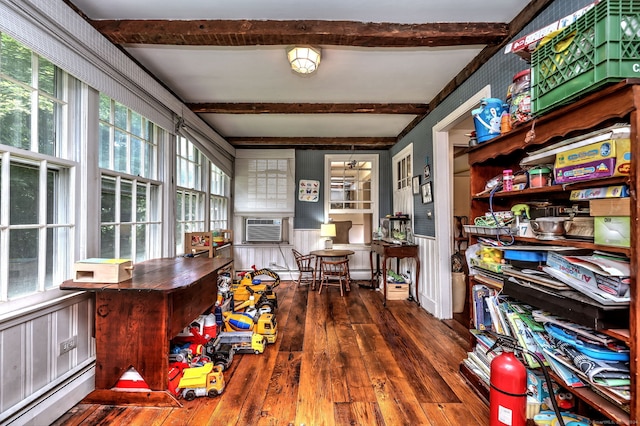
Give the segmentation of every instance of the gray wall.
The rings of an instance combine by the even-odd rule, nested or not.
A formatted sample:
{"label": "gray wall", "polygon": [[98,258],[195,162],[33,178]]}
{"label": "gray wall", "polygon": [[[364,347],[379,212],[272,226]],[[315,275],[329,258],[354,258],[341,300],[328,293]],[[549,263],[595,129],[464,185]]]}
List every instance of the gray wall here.
{"label": "gray wall", "polygon": [[[295,163],[295,181],[297,186],[300,179],[317,180],[321,182],[320,199],[316,202],[300,202],[296,196],[294,229],[319,229],[321,224],[324,220],[324,156],[330,154],[344,154],[348,151],[326,150],[296,150]],[[392,171],[389,151],[375,150],[368,150],[364,151],[357,151],[357,154],[379,154],[379,198],[380,202],[379,213],[381,217],[391,213],[392,207],[391,191],[392,185]]]}
{"label": "gray wall", "polygon": [[[425,162],[427,158],[433,170],[437,166],[433,164],[433,151],[432,128],[440,121],[489,83],[492,89],[492,96],[505,99],[507,86],[512,82],[513,76],[518,72],[529,67],[527,63],[515,54],[504,54],[502,49],[477,71],[402,139],[391,149],[391,156],[400,151],[410,143],[414,144],[414,175],[422,175]],[[514,39],[519,38],[545,26],[593,2],[593,0],[556,0],[518,34]],[[422,204],[420,196],[416,196],[414,203],[414,232],[420,235],[435,236],[434,220],[427,220],[427,210],[433,210],[433,204]],[[443,189],[434,185],[434,200],[438,198],[438,191]]]}

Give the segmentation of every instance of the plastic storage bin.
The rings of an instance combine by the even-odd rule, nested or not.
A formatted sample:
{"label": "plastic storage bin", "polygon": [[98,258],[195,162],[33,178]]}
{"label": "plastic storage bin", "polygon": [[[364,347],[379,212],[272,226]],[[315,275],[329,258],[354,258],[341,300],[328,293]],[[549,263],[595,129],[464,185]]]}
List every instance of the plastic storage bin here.
{"label": "plastic storage bin", "polygon": [[532,108],[534,115],[540,115],[553,108],[572,101],[578,97],[594,90],[607,83],[619,81],[625,78],[640,77],[640,2],[632,0],[603,0],[533,53],[532,58]]}

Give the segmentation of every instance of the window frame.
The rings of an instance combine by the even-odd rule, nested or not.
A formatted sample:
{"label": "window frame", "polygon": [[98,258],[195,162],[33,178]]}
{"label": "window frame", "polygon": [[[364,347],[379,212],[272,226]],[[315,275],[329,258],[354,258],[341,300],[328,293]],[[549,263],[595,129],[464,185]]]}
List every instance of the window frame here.
{"label": "window frame", "polygon": [[[379,217],[379,178],[380,173],[379,168],[379,154],[352,154],[327,154],[324,158],[324,222],[328,224],[331,215],[341,215],[356,214],[371,215],[371,225],[372,229],[377,229],[377,225],[376,221]],[[331,208],[331,162],[342,162],[347,163],[354,160],[357,162],[371,162],[370,201],[364,201],[370,203],[370,208],[350,209],[337,209]],[[364,245],[372,237],[369,235],[363,235]]]}

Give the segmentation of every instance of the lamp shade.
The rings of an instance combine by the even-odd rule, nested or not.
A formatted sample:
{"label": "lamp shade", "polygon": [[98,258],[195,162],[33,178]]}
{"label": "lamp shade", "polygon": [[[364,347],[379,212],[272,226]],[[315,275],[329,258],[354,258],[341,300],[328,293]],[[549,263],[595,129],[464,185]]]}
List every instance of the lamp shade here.
{"label": "lamp shade", "polygon": [[321,224],[321,226],[320,233],[321,237],[335,237],[336,235],[336,228],[335,224]]}
{"label": "lamp shade", "polygon": [[293,71],[294,71],[300,74],[307,75],[314,73],[317,69],[320,63],[321,53],[320,49],[309,46],[295,46],[287,48],[287,57]]}

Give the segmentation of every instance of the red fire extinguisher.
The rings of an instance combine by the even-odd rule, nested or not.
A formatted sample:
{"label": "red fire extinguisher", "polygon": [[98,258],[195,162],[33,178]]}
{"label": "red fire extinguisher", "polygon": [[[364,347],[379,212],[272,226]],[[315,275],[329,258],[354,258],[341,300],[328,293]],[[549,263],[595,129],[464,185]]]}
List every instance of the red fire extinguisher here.
{"label": "red fire extinguisher", "polygon": [[[490,353],[500,346],[504,351],[492,360],[490,368],[490,426],[526,426],[527,384],[527,373],[525,365],[515,356],[514,351],[521,353],[526,353],[534,357],[542,367],[548,389],[553,390],[551,379],[542,359],[538,355],[519,346],[516,340],[507,336],[501,336],[496,339],[496,343],[486,352]],[[559,426],[565,426],[564,420],[554,397],[550,398]]]}
{"label": "red fire extinguisher", "polygon": [[490,370],[490,426],[526,426],[526,405],[527,375],[525,366],[516,358],[513,352],[509,351],[504,351],[492,360]]}

